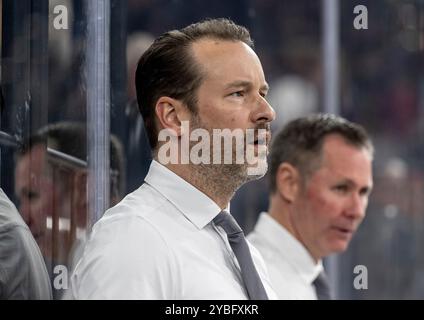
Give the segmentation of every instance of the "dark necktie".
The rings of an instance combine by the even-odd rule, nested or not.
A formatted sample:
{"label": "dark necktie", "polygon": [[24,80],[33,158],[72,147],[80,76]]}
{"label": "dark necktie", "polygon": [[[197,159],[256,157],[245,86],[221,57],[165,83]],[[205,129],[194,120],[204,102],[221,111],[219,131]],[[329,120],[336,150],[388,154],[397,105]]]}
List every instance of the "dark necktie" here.
{"label": "dark necktie", "polygon": [[255,267],[252,259],[248,245],[243,232],[233,217],[229,213],[222,211],[212,220],[216,225],[222,227],[227,234],[228,240],[240,266],[242,278],[250,300],[269,300],[261,280]]}
{"label": "dark necktie", "polygon": [[317,277],[314,281],[313,284],[314,284],[318,300],[330,300],[332,299],[331,294],[331,292],[329,284],[328,279],[324,271],[322,271]]}

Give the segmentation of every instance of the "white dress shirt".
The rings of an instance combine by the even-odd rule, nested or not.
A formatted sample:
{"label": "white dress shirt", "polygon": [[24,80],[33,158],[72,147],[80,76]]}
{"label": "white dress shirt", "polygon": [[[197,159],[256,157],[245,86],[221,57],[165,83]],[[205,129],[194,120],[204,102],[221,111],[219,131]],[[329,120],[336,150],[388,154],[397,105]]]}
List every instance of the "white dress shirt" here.
{"label": "white dress shirt", "polygon": [[263,212],[259,217],[258,221],[254,229],[248,236],[249,241],[254,245],[261,254],[267,266],[272,286],[277,294],[278,299],[287,300],[291,299],[310,300],[316,300],[317,298],[314,287],[312,283],[323,269],[322,262],[316,263],[304,246],[290,233],[281,225],[267,213]]}
{"label": "white dress shirt", "polygon": [[[72,296],[77,299],[247,299],[238,264],[229,244],[224,230],[215,226],[211,221],[221,210],[215,202],[186,181],[156,161],[152,161],[145,183],[135,191],[127,196],[116,206],[106,211],[104,215],[94,226],[90,238],[82,256],[71,278]],[[265,265],[258,251],[250,245],[253,260],[270,299],[276,299],[276,295],[271,288]]]}

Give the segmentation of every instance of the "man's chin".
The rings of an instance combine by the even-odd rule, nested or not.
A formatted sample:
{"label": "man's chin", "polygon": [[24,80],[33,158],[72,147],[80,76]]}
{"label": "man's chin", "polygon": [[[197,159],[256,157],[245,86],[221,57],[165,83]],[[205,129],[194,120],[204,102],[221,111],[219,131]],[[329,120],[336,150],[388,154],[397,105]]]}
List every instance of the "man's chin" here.
{"label": "man's chin", "polygon": [[266,159],[258,159],[255,164],[249,165],[248,166],[246,171],[249,180],[247,181],[256,180],[262,178],[266,173],[268,169],[268,164]]}
{"label": "man's chin", "polygon": [[347,249],[349,245],[349,241],[345,240],[340,240],[335,243],[334,242],[330,251],[330,254],[338,254],[342,253],[347,250]]}

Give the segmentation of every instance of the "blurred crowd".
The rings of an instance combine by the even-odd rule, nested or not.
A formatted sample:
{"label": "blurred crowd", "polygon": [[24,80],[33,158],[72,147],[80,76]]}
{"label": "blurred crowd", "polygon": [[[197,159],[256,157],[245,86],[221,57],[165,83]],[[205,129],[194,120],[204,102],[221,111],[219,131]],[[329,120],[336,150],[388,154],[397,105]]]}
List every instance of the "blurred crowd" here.
{"label": "blurred crowd", "polygon": [[[424,139],[424,79],[423,72],[424,30],[424,7],[421,1],[368,1],[361,1],[368,9],[369,29],[359,31],[352,28],[353,10],[358,1],[341,2],[340,21],[340,114],[346,118],[361,124],[371,133],[376,149],[374,168],[374,190],[371,196],[367,216],[347,252],[340,256],[341,296],[349,299],[424,298],[424,254],[420,247],[424,240]],[[293,118],[325,110],[322,104],[323,78],[322,66],[321,3],[317,1],[243,0],[206,2],[198,0],[181,1],[129,0],[125,2],[112,0],[111,111],[111,125],[117,160],[114,164],[121,182],[115,182],[112,204],[121,196],[137,188],[143,181],[151,160],[150,150],[137,106],[134,85],[134,74],[139,57],[159,34],[167,30],[183,26],[206,17],[228,17],[250,28],[270,86],[269,102],[278,114],[272,128],[274,132]],[[52,278],[55,264],[68,264],[71,252],[87,226],[86,197],[84,168],[59,161],[50,153],[46,159],[47,148],[52,148],[83,161],[87,161],[85,132],[69,136],[76,143],[68,149],[51,137],[47,125],[60,122],[71,122],[86,126],[86,96],[89,85],[86,81],[86,21],[84,1],[54,0],[48,5],[65,4],[71,12],[70,28],[67,32],[50,27],[48,35],[48,92],[41,110],[33,110],[26,104],[17,105],[15,109],[5,111],[1,124],[11,135],[29,143],[24,151],[15,152],[16,168],[2,166],[2,186],[6,172],[14,172],[14,188],[4,190],[15,201],[39,244]],[[267,177],[241,187],[231,204],[233,214],[248,233],[252,229],[260,212],[268,207]],[[370,289],[358,291],[352,287],[354,265],[367,265]],[[49,181],[42,180],[25,188],[25,179],[46,171],[45,162],[55,165],[48,171]],[[46,114],[37,124],[25,127],[26,119],[38,113]],[[16,56],[2,56],[2,65],[21,63]],[[7,83],[8,78],[2,73],[2,87],[18,86],[20,83]],[[6,105],[15,105],[7,90],[3,93]],[[24,201],[32,201],[32,209]],[[3,155],[13,157],[7,150]],[[34,141],[36,136],[45,140]]]}

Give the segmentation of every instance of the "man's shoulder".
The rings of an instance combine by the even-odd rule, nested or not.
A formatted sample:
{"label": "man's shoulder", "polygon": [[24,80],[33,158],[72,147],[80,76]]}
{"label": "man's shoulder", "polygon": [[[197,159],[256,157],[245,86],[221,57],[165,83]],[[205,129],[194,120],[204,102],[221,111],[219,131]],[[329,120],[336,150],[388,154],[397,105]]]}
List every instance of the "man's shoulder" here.
{"label": "man's shoulder", "polygon": [[[79,299],[94,298],[126,298],[143,297],[138,294],[156,278],[161,279],[169,274],[171,269],[175,264],[172,243],[166,236],[166,232],[153,217],[158,213],[158,206],[141,204],[140,200],[129,196],[116,206],[108,211],[94,226],[80,258],[79,258],[72,276],[73,296]],[[149,291],[156,292],[152,289],[145,289]]]}
{"label": "man's shoulder", "polygon": [[114,242],[116,243],[129,241],[134,244],[147,243],[153,240],[161,242],[164,241],[163,233],[160,225],[153,216],[153,213],[159,212],[153,208],[147,208],[141,207],[136,210],[133,208],[128,209],[119,207],[119,205],[109,210],[105,214],[93,227],[91,237],[98,239],[105,244]]}
{"label": "man's shoulder", "polygon": [[169,213],[169,204],[164,197],[157,193],[154,189],[147,185],[142,185],[140,188],[129,194],[119,203],[115,206],[107,210],[105,213],[94,225],[88,240],[85,246],[83,256],[86,256],[90,261],[93,260],[111,263],[116,260],[120,260],[122,263],[129,262],[135,258],[135,252],[137,252],[137,259],[143,260],[143,255],[151,259],[151,256],[156,255],[158,260],[160,256],[168,257],[173,250],[174,244],[172,240],[172,235],[169,231],[173,225],[172,220],[172,214]]}
{"label": "man's shoulder", "polygon": [[142,185],[141,187],[125,196],[118,204],[106,210],[102,217],[93,225],[93,230],[98,232],[112,228],[116,230],[131,227],[132,223],[139,226],[145,224],[155,224],[151,221],[155,219],[155,215],[160,212],[164,202],[162,198],[153,192],[155,191]]}
{"label": "man's shoulder", "polygon": [[132,216],[138,216],[142,218],[148,218],[154,213],[160,212],[162,207],[166,204],[166,198],[150,186],[144,182],[139,188],[132,192],[128,194],[117,204],[113,207],[107,210],[102,218],[106,218],[115,217],[124,218]]}
{"label": "man's shoulder", "polygon": [[24,224],[19,222],[13,221],[9,221],[9,223],[0,226],[0,251],[4,253],[6,251],[12,251],[16,256],[18,253],[23,256],[25,251],[29,251],[28,247],[28,243],[31,241],[35,242],[32,237],[31,233],[28,227]]}
{"label": "man's shoulder", "polygon": [[114,248],[118,250],[120,245],[126,243],[132,247],[137,245],[144,246],[148,243],[151,245],[160,245],[166,243],[162,223],[165,218],[163,217],[166,210],[163,208],[166,204],[165,199],[153,189],[147,185],[143,184],[140,188],[129,194],[119,203],[106,211],[104,215],[94,224],[90,237],[91,244],[95,246]]}
{"label": "man's shoulder", "polygon": [[20,226],[23,227],[27,227],[23,220],[13,203],[9,200],[2,191],[0,194],[0,232],[15,228]]}
{"label": "man's shoulder", "polygon": [[40,251],[28,227],[19,223],[13,223],[8,225],[7,229],[0,230],[0,280],[4,285],[4,290],[20,287],[20,290],[8,293],[8,298],[27,299],[51,299],[50,284],[47,271]]}

